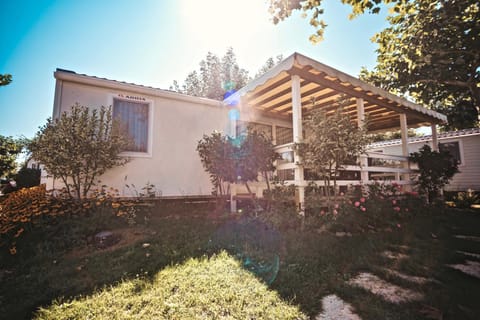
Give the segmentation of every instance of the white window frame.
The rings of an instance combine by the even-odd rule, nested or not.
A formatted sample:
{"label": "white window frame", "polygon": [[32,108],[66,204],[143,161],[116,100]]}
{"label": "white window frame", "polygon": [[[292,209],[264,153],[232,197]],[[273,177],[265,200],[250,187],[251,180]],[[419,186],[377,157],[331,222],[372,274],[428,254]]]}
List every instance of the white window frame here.
{"label": "white window frame", "polygon": [[114,99],[140,103],[144,104],[148,104],[148,126],[147,130],[148,134],[147,139],[147,152],[125,151],[120,153],[120,156],[130,157],[145,158],[151,158],[153,155],[153,129],[154,107],[154,101],[143,96],[138,94],[124,93],[111,93],[109,96],[109,102],[112,109],[112,114],[114,107]]}
{"label": "white window frame", "polygon": [[[443,139],[438,142],[439,144],[439,145],[443,143],[452,143],[456,142],[458,143],[460,158],[460,162],[458,165],[458,167],[462,167],[466,165],[465,163],[465,159],[463,149],[463,142],[461,139],[449,140]],[[440,146],[439,147],[440,149]]]}

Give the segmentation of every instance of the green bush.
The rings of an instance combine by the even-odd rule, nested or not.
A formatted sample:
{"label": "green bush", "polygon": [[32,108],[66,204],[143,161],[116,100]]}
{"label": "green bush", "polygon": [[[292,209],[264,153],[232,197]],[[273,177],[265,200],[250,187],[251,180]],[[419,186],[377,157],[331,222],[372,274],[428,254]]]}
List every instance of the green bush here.
{"label": "green bush", "polygon": [[479,198],[475,191],[471,189],[469,189],[465,192],[461,192],[457,193],[453,198],[453,201],[455,205],[455,207],[460,208],[469,208],[474,204],[478,203],[479,202]]}
{"label": "green bush", "polygon": [[[60,235],[58,240],[63,244],[59,247],[64,249],[74,246],[79,242],[84,243],[89,233],[97,232],[109,227],[113,221],[125,222],[131,225],[143,222],[147,223],[151,214],[152,204],[139,197],[132,199],[123,200],[115,197],[119,193],[115,189],[102,186],[93,190],[85,199],[73,199],[66,190],[59,190],[47,191],[44,184],[36,187],[24,188],[9,194],[0,203],[0,251],[6,246],[12,255],[17,254],[17,245],[22,236],[29,232]],[[86,219],[91,228],[70,228],[76,224],[62,223],[69,219],[78,219],[79,224]],[[80,240],[78,236],[81,232],[85,233]]]}
{"label": "green bush", "polygon": [[264,191],[264,197],[269,205],[266,211],[260,216],[264,221],[280,229],[298,228],[301,222],[301,217],[296,210],[295,201],[295,197],[296,187],[293,185],[285,186],[287,185],[275,185],[272,189]]}
{"label": "green bush", "polygon": [[420,173],[417,183],[421,192],[425,194],[429,203],[434,203],[434,201],[438,196],[439,191],[445,186],[458,170],[458,163],[453,158],[448,151],[432,151],[429,145],[424,145],[419,151],[411,154],[408,160],[418,164]]}
{"label": "green bush", "polygon": [[32,168],[22,167],[15,176],[14,179],[16,181],[18,189],[19,188],[27,188],[36,186],[40,185],[41,171],[40,169],[36,169]]}

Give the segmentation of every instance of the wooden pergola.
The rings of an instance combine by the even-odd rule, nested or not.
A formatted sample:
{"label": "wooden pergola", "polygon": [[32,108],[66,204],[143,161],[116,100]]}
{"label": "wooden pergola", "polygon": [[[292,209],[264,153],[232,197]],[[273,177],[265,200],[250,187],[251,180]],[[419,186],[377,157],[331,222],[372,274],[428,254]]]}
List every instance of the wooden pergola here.
{"label": "wooden pergola", "polygon": [[[333,113],[337,109],[339,97],[348,101],[342,110],[361,126],[367,115],[369,132],[375,132],[393,130],[400,128],[402,136],[403,155],[408,157],[407,138],[408,127],[412,128],[431,125],[434,149],[438,146],[436,125],[447,122],[446,116],[437,112],[433,111],[364,82],[356,78],[298,53],[294,53],[266,73],[227,98],[224,103],[229,105],[236,104],[239,109],[248,109],[266,117],[277,118],[292,122],[293,134],[293,142],[297,143],[303,140],[302,118],[315,108],[324,108],[329,113]],[[295,165],[295,182],[299,187],[299,202],[302,207],[305,199],[302,185],[304,185],[303,166]],[[295,154],[296,163],[301,163],[299,155]],[[369,179],[362,175],[362,181]],[[360,161],[366,162],[366,158]]]}

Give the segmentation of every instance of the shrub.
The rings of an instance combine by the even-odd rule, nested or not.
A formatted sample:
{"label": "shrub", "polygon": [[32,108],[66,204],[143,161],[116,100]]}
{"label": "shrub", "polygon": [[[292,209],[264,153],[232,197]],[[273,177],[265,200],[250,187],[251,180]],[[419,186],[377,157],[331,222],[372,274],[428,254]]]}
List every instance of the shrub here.
{"label": "shrub", "polygon": [[14,179],[16,181],[18,189],[19,188],[27,188],[36,186],[40,185],[41,171],[40,169],[36,169],[32,168],[22,167],[15,176]]}
{"label": "shrub", "polygon": [[0,204],[0,246],[3,246],[6,242],[10,244],[9,249],[11,254],[16,254],[16,239],[19,238],[26,229],[31,229],[35,218],[51,211],[49,209],[50,202],[46,196],[46,190],[44,185],[36,187],[26,188],[8,194],[8,195]]}
{"label": "shrub", "polygon": [[422,201],[417,192],[409,192],[403,191],[400,185],[376,182],[366,185],[361,185],[351,186],[346,194],[340,193],[340,197],[335,200],[330,207],[327,204],[323,191],[323,187],[319,187],[313,184],[307,188],[307,207],[305,225],[309,228],[339,228],[351,231],[363,230],[371,228],[395,227],[403,220],[409,218],[422,207]]}
{"label": "shrub", "polygon": [[428,202],[432,203],[438,195],[439,190],[441,190],[458,171],[458,164],[447,151],[440,152],[431,150],[430,146],[424,145],[418,152],[412,153],[409,159],[413,162],[418,164],[420,173],[417,184],[418,184],[420,189],[427,197]]}
{"label": "shrub", "polygon": [[[59,224],[62,219],[77,217],[93,217],[89,223],[92,224],[92,233],[108,226],[112,217],[117,217],[131,225],[140,221],[148,222],[150,214],[151,205],[142,198],[124,200],[114,197],[118,195],[118,190],[103,185],[91,191],[86,199],[72,199],[68,191],[64,189],[60,190],[47,191],[44,184],[36,187],[26,188],[10,193],[0,204],[0,248],[7,245],[11,254],[17,254],[17,243],[21,235],[28,231],[50,228]],[[68,236],[69,230],[63,230],[62,233]],[[62,227],[58,225],[57,233]]]}
{"label": "shrub", "polygon": [[79,198],[85,198],[94,185],[97,177],[105,173],[108,169],[126,164],[130,159],[119,154],[128,147],[131,140],[126,134],[124,128],[120,122],[113,118],[111,108],[90,109],[77,104],[71,107],[70,113],[64,112],[59,118],[47,120],[47,124],[41,127],[35,138],[30,142],[28,148],[32,152],[32,157],[44,165],[49,174],[61,180],[68,191],[69,196]]}
{"label": "shrub", "polygon": [[479,201],[479,198],[475,191],[471,189],[469,189],[465,192],[460,192],[456,195],[453,198],[454,203],[456,208],[470,208],[471,206]]}
{"label": "shrub", "polygon": [[261,217],[267,222],[280,229],[294,228],[300,225],[301,218],[296,209],[294,200],[296,188],[294,185],[274,185],[274,187],[269,190],[264,190],[264,197],[268,202],[270,207],[264,213]]}
{"label": "shrub", "polygon": [[409,219],[415,214],[421,211],[423,206],[423,202],[417,192],[404,191],[400,185],[375,182],[358,188],[362,190],[360,194],[359,193],[352,195],[350,208],[354,214],[359,214],[363,216],[367,227],[370,229],[385,228],[391,228],[400,227],[402,221]]}

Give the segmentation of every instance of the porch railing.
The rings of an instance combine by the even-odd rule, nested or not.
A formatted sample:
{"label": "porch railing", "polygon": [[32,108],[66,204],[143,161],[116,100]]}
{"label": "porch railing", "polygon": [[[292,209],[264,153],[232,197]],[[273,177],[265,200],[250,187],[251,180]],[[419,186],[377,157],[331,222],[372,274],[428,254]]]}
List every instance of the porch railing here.
{"label": "porch railing", "polygon": [[[401,185],[411,185],[410,175],[416,172],[411,169],[407,156],[391,155],[375,152],[368,152],[362,156],[368,160],[362,162],[366,164],[362,166],[356,165],[343,165],[342,174],[337,179],[336,183],[339,188],[347,188],[352,185],[365,184],[371,183],[375,181],[384,181],[387,183],[395,183]],[[295,162],[293,150],[294,143],[289,143],[282,145],[276,146],[275,151],[280,154],[281,159],[277,160],[275,176],[285,185],[308,186],[312,181],[318,186],[324,186],[324,180],[312,180],[306,179],[302,181],[295,181],[294,176],[294,170],[297,165]],[[262,197],[263,192],[266,188],[266,183],[260,178],[258,182],[250,182],[249,186],[252,192],[258,197]],[[237,184],[233,193],[236,196],[246,194],[248,191],[244,185]],[[361,176],[369,178],[362,181]]]}
{"label": "porch railing", "polygon": [[[366,164],[362,166],[356,165],[344,165],[342,171],[344,173],[337,177],[337,186],[345,186],[355,184],[366,184],[375,181],[382,180],[393,183],[408,185],[412,183],[408,176],[416,171],[411,169],[408,157],[396,155],[392,155],[375,152],[368,152],[361,157],[367,157],[367,161],[362,162]],[[275,151],[280,154],[281,158],[276,164],[276,174],[278,178],[286,184],[293,184],[301,186],[306,186],[312,180],[298,181],[294,181],[293,172],[297,165],[295,162],[293,151],[293,142],[275,147]],[[324,185],[323,180],[313,180],[318,185]],[[364,176],[369,178],[362,181],[362,172],[368,173]],[[345,176],[351,176],[346,179]]]}

